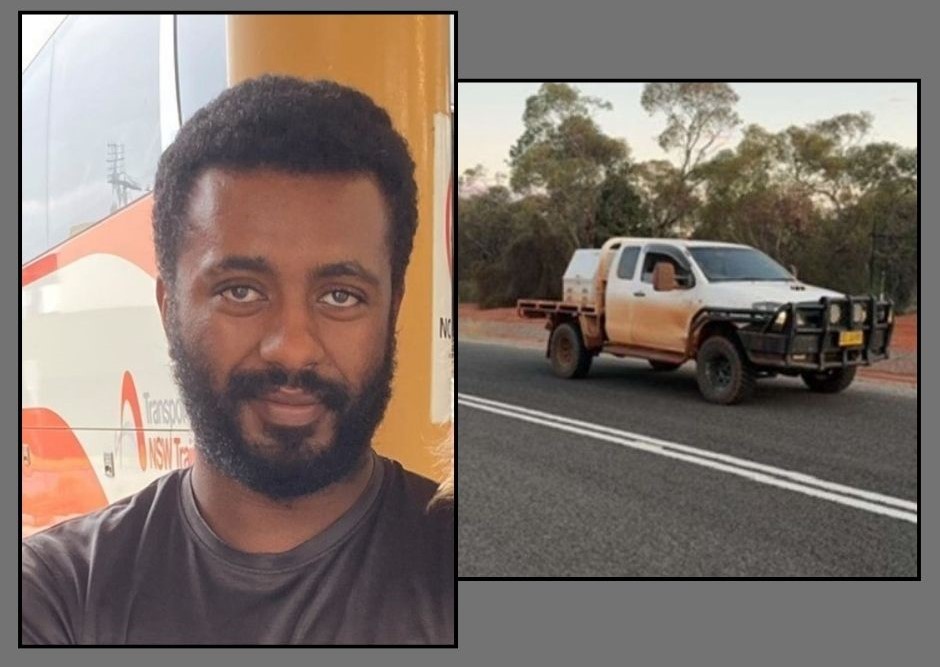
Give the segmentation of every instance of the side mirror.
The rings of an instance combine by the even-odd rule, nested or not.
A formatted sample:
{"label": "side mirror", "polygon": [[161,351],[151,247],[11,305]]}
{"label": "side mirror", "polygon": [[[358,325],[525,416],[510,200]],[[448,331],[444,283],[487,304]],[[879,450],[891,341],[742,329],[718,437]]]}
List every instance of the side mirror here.
{"label": "side mirror", "polygon": [[676,279],[675,269],[674,265],[668,262],[659,262],[654,266],[653,277],[653,285],[655,291],[669,291],[677,289],[678,285]]}

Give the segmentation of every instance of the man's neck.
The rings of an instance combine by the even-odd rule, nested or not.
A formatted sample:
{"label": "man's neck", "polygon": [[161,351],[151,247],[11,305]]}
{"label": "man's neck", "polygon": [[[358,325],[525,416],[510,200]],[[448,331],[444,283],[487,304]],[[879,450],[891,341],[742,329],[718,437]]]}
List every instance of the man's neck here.
{"label": "man's neck", "polygon": [[320,534],[347,512],[364,493],[372,474],[374,458],[370,449],[356,470],[345,479],[315,493],[286,502],[273,500],[246,487],[221,473],[197,455],[192,471],[192,486],[198,510],[208,525],[217,536],[233,548],[246,553],[279,553],[287,551]]}

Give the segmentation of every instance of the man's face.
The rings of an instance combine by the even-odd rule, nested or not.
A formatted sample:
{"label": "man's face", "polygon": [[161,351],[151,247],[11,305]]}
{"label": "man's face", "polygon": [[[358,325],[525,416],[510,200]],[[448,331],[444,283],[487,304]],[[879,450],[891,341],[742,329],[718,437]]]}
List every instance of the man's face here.
{"label": "man's face", "polygon": [[189,227],[178,258],[176,286],[172,290],[158,282],[158,293],[176,375],[202,456],[224,474],[271,498],[286,499],[311,493],[348,475],[362,459],[387,404],[394,364],[394,324],[400,297],[392,293],[387,210],[381,191],[370,177],[363,175],[297,175],[270,170],[230,171],[211,169],[199,177],[188,205]]}

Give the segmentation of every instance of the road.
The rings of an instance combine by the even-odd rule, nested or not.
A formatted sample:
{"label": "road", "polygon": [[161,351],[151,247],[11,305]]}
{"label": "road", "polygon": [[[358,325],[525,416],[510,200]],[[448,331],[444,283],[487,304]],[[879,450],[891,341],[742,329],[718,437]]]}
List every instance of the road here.
{"label": "road", "polygon": [[839,396],[809,393],[798,379],[783,378],[761,381],[753,400],[731,408],[708,404],[699,397],[692,363],[673,373],[654,373],[641,361],[599,357],[585,380],[561,380],[552,375],[543,351],[464,341],[458,344],[458,576],[464,577],[918,577],[917,388],[859,381]]}

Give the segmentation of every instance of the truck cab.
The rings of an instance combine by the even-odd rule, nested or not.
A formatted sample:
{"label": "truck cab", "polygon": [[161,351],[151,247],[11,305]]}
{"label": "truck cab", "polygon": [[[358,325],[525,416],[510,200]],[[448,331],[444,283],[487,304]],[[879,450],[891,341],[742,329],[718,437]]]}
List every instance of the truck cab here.
{"label": "truck cab", "polygon": [[[678,248],[667,244],[650,243],[645,245],[627,244],[616,250],[607,279],[607,296],[608,330],[612,342],[632,346],[681,353],[685,350],[688,325],[702,303],[700,284],[702,279],[695,276],[691,263]],[[660,285],[654,284],[654,275],[659,264],[669,268],[660,268]]]}

